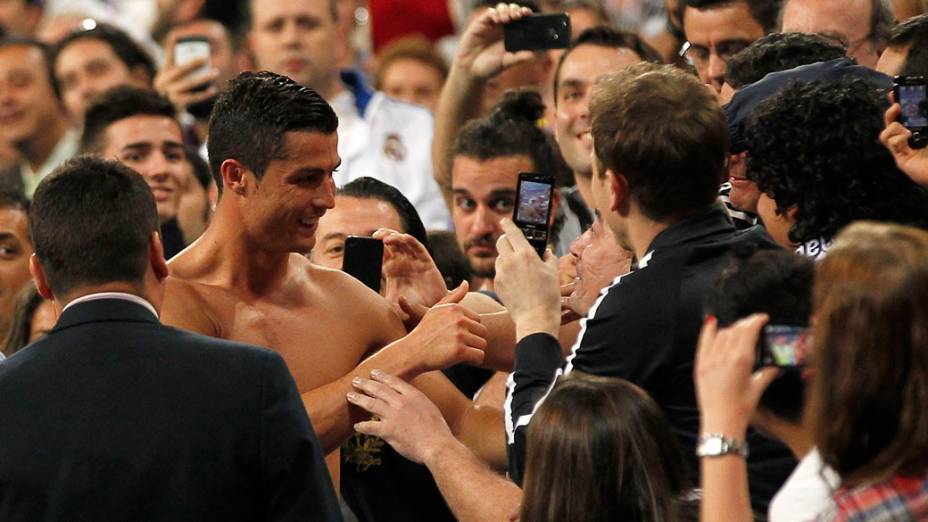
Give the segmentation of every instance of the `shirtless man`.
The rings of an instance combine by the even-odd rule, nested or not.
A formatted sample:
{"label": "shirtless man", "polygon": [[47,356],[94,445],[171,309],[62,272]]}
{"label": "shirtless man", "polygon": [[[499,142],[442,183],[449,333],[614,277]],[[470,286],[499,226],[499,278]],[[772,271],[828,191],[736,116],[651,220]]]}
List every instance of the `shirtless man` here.
{"label": "shirtless man", "polygon": [[318,220],[334,203],[335,186],[331,176],[341,161],[337,153],[337,118],[329,105],[313,91],[274,73],[245,73],[232,82],[216,103],[209,129],[209,157],[221,194],[213,221],[200,239],[171,261],[162,319],[165,323],[217,337],[267,346],[283,355],[301,393],[324,450],[332,453],[327,460],[334,479],[338,484],[338,448],[365,415],[345,400],[353,378],[378,369],[409,379],[439,404],[456,433],[478,454],[497,463],[505,462],[501,412],[484,409],[478,410],[439,373],[424,373],[460,362],[481,363],[486,332],[477,315],[456,304],[466,292],[466,285],[450,293],[409,335],[388,303],[348,275],[311,264],[302,254],[312,249]]}

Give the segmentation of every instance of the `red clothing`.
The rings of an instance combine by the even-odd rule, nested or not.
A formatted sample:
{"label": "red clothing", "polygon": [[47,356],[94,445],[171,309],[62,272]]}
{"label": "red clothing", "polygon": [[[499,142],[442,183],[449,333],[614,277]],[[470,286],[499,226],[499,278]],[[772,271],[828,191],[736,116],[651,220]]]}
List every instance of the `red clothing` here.
{"label": "red clothing", "polygon": [[850,489],[838,489],[833,496],[835,507],[833,512],[823,515],[822,520],[839,521],[866,521],[870,522],[922,520],[928,519],[928,474],[920,477],[895,477],[877,484]]}
{"label": "red clothing", "polygon": [[406,36],[418,34],[423,36],[433,42],[443,37],[454,33],[454,28],[447,7],[447,0],[370,0],[371,27],[374,52],[378,52],[385,46],[395,40]]}

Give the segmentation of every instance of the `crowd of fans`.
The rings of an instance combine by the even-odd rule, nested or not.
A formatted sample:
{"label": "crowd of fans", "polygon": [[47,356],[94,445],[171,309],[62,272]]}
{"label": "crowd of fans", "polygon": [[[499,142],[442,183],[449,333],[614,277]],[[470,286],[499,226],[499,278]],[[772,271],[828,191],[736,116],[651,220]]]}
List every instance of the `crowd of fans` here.
{"label": "crowd of fans", "polygon": [[[928,83],[928,2],[919,0],[517,0],[10,0],[0,3],[0,441],[0,520],[185,520],[862,521],[928,520],[928,136],[928,97],[901,105],[893,86]],[[540,256],[514,221],[520,173],[541,173],[553,181],[547,252]],[[508,52],[503,43],[506,27],[540,14],[567,13],[572,37],[566,48]],[[384,248],[357,261],[381,275],[374,290],[341,270],[361,235]]]}

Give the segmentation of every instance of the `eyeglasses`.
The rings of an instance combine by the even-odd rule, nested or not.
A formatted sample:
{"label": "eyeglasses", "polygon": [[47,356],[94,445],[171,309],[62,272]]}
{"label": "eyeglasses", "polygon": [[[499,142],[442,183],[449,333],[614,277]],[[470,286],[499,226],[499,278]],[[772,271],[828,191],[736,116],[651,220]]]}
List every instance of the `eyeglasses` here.
{"label": "eyeglasses", "polygon": [[722,41],[710,48],[700,45],[695,45],[688,41],[683,44],[679,52],[680,56],[684,57],[691,62],[694,66],[699,67],[706,65],[709,61],[713,50],[721,61],[727,62],[732,57],[749,46],[751,42],[744,40],[735,39]]}

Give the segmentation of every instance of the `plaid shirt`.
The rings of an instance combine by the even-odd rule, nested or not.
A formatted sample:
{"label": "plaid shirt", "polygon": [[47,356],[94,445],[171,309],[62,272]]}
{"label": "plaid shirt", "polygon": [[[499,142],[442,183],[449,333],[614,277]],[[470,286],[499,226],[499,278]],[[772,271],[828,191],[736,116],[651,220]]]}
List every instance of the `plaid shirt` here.
{"label": "plaid shirt", "polygon": [[852,489],[838,489],[833,496],[835,508],[819,517],[820,521],[856,522],[860,521],[875,522],[928,520],[928,475],[920,477],[895,477],[870,486],[864,486]]}

